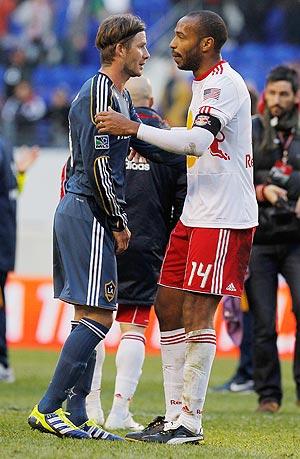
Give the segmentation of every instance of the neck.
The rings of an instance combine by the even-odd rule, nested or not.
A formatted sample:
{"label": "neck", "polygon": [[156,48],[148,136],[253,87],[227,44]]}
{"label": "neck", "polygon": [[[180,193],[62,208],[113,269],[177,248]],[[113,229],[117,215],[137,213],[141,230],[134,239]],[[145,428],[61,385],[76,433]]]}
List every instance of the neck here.
{"label": "neck", "polygon": [[111,79],[114,84],[114,85],[121,93],[124,89],[124,86],[128,79],[130,78],[128,74],[124,72],[124,69],[119,67],[114,61],[111,65],[105,65],[104,63],[100,69],[101,72],[105,74]]}
{"label": "neck", "polygon": [[216,54],[218,55],[208,56],[205,58],[206,59],[202,61],[199,67],[196,71],[193,72],[195,78],[197,78],[201,77],[201,75],[205,73],[211,68],[214,66],[222,59],[220,54]]}

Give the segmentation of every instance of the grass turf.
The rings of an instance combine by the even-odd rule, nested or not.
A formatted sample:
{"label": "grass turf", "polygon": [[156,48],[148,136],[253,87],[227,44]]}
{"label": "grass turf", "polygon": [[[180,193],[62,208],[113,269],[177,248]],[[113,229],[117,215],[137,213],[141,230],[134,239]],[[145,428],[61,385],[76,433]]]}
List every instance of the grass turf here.
{"label": "grass turf", "polygon": [[[57,459],[90,458],[133,458],[205,458],[269,458],[300,457],[300,431],[299,426],[300,408],[295,406],[294,386],[291,374],[291,362],[283,362],[284,400],[281,411],[275,415],[255,414],[256,398],[255,394],[222,394],[208,393],[204,420],[205,444],[200,446],[190,445],[171,446],[140,443],[121,442],[113,443],[97,441],[82,441],[58,438],[54,436],[31,430],[27,423],[27,417],[34,404],[38,401],[46,387],[53,370],[57,357],[55,352],[15,350],[11,352],[12,363],[18,380],[13,384],[0,383],[0,459],[17,458],[53,458]],[[160,359],[156,357],[147,357],[142,377],[132,407],[136,420],[146,424],[155,416],[163,413],[163,398]],[[111,403],[114,384],[114,356],[108,355],[105,363],[102,396],[103,407],[107,415]],[[232,373],[235,363],[233,359],[223,358],[215,361],[210,385],[223,383]]]}

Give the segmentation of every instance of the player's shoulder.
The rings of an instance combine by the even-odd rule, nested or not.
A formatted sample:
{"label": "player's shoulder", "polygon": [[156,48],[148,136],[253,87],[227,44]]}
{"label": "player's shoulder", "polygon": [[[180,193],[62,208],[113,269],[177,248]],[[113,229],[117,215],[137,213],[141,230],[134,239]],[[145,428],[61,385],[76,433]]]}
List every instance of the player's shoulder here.
{"label": "player's shoulder", "polygon": [[[112,89],[113,84],[109,77],[104,74],[100,72],[98,72],[87,80],[86,80],[75,97],[72,102],[71,107],[70,114],[74,113],[74,108],[77,115],[80,113],[84,113],[84,117],[86,116],[94,118],[94,117],[98,112],[107,110],[109,105],[111,105],[112,92],[111,87]],[[77,107],[79,106],[81,107],[79,113]]]}
{"label": "player's shoulder", "polygon": [[232,68],[228,62],[224,62],[222,66],[222,70],[220,71],[216,71],[214,70],[212,71],[209,79],[206,79],[205,83],[212,82],[212,81],[217,82],[224,85],[231,85],[229,84],[236,85],[245,84],[243,79],[241,75],[234,69]]}
{"label": "player's shoulder", "polygon": [[204,92],[206,87],[210,87],[219,88],[223,92],[229,92],[235,94],[235,97],[238,97],[240,99],[249,98],[249,93],[246,84],[243,78],[236,70],[232,68],[228,62],[224,62],[222,66],[222,71],[212,72],[210,78],[205,81],[204,88]]}
{"label": "player's shoulder", "polygon": [[90,78],[84,82],[79,91],[75,97],[72,103],[75,103],[84,99],[88,99],[90,101],[96,100],[105,99],[109,98],[111,94],[111,88],[113,84],[109,77],[101,72],[98,72]]}

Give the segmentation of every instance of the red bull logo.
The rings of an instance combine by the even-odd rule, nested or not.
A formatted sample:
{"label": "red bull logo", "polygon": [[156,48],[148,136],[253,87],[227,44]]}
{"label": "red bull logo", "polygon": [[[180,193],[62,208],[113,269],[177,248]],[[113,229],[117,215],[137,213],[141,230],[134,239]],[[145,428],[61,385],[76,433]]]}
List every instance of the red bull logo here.
{"label": "red bull logo", "polygon": [[221,132],[219,132],[215,138],[213,142],[210,147],[210,152],[212,156],[216,156],[222,159],[226,160],[230,160],[230,156],[219,147],[219,144],[223,142],[225,138],[225,135]]}

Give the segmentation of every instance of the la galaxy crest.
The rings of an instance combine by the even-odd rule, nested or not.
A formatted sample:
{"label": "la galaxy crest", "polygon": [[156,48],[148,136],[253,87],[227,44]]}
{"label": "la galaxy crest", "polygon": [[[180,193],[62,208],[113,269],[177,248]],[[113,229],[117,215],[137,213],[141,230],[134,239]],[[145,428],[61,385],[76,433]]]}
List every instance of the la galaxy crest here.
{"label": "la galaxy crest", "polygon": [[106,283],[105,283],[104,287],[104,291],[105,297],[108,302],[110,302],[115,298],[116,292],[116,287],[115,283],[112,280]]}

